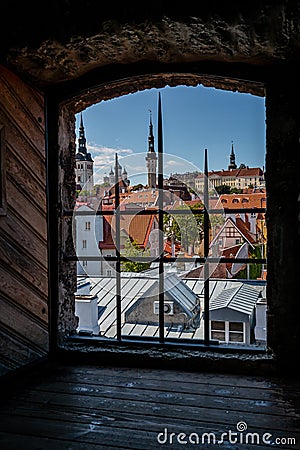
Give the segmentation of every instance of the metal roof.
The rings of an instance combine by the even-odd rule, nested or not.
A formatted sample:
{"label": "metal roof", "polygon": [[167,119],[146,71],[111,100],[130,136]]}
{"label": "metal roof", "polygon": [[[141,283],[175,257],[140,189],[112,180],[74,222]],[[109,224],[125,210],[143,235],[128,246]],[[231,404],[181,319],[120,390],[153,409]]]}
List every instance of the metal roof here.
{"label": "metal roof", "polygon": [[[265,298],[266,281],[258,280],[216,279],[209,280],[210,294],[210,309],[218,307],[227,307],[234,308],[239,311],[249,311],[248,298],[249,298],[252,306],[255,298],[258,299],[260,291]],[[158,281],[158,271],[152,271],[141,273],[127,273],[125,272],[121,274],[121,307],[122,335],[149,336],[158,336],[158,325],[151,325],[129,324],[125,322],[125,312]],[[116,278],[98,276],[100,277],[78,277],[78,290],[80,293],[80,284],[83,279],[91,283],[90,295],[98,297],[99,321],[101,334],[106,337],[115,338],[116,334]],[[165,276],[165,286],[173,296],[179,296],[186,308],[190,305],[191,298],[186,289],[182,288],[182,284],[175,283],[175,278]],[[187,278],[181,280],[184,285],[196,295],[200,297],[201,310],[204,309],[203,301],[204,295],[204,280],[199,278],[195,279]],[[199,339],[203,338],[203,327],[200,322],[200,326],[196,331],[190,332],[182,332],[171,330],[166,326],[165,331],[168,337]]]}
{"label": "metal roof", "polygon": [[227,308],[249,315],[253,312],[253,309],[260,295],[260,291],[246,284],[241,284],[237,286],[227,289],[222,290],[219,294],[213,297],[210,302],[210,310],[214,310],[218,309]]}
{"label": "metal roof", "polygon": [[[174,273],[168,273],[164,278],[164,290],[168,296],[170,298],[176,303],[186,312],[188,316],[193,317],[193,312],[198,300],[197,294],[185,283]],[[138,300],[144,299],[154,295],[158,295],[159,287],[159,282],[157,276],[149,287]],[[134,309],[134,304],[130,307]]]}

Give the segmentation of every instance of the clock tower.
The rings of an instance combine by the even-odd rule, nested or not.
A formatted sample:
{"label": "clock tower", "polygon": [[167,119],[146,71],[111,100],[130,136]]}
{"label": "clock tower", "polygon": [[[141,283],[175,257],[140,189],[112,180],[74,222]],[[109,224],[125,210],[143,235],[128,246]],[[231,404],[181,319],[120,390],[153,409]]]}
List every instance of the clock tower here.
{"label": "clock tower", "polygon": [[156,181],[157,161],[157,157],[154,148],[153,123],[152,125],[152,114],[150,110],[150,122],[149,127],[148,146],[148,150],[146,158],[146,163],[148,174],[148,187],[151,188],[156,188]]}

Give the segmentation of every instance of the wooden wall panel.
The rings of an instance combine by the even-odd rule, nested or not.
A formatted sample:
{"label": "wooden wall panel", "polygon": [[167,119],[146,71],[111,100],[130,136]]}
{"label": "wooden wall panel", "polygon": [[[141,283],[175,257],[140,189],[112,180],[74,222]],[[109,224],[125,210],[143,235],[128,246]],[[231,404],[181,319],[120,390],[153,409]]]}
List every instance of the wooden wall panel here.
{"label": "wooden wall panel", "polygon": [[43,95],[6,69],[0,66],[0,125],[4,127],[5,133],[6,193],[7,206],[6,215],[0,216],[0,375],[7,373],[46,355],[48,351],[49,340],[48,329],[48,292],[46,191],[44,105]]}

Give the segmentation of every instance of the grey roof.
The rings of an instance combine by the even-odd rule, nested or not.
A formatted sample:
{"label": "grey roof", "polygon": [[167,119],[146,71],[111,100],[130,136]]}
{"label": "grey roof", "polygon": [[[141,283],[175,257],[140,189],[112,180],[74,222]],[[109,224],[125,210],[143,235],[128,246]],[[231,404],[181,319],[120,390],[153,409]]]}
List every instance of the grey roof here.
{"label": "grey roof", "polygon": [[[149,273],[122,273],[121,278],[121,298],[122,320],[122,335],[149,336],[158,336],[158,326],[150,325],[139,325],[129,324],[125,322],[125,313],[138,299],[144,295],[147,290],[157,282],[158,276],[158,271],[151,270]],[[100,329],[103,336],[116,338],[116,278],[104,276],[97,277],[78,277],[78,282],[83,279],[91,283],[91,288],[90,295],[94,296],[97,295],[100,314],[99,319]],[[209,283],[210,291],[210,301],[211,307],[214,307],[216,300],[220,306],[228,305],[228,302],[222,302],[219,296],[223,293],[228,294],[228,291],[237,294],[241,286],[249,287],[256,291],[256,295],[251,289],[247,291],[251,298],[256,296],[257,300],[261,291],[263,292],[262,296],[265,297],[266,281],[262,280],[215,279],[211,279]],[[201,307],[203,310],[204,286],[204,280],[197,278],[182,279],[182,281],[187,287],[200,297]],[[201,326],[194,332],[186,332],[184,333],[172,331],[166,329],[166,335],[170,337],[189,338],[194,339],[199,338],[203,338],[203,326]],[[172,285],[172,279],[167,281],[170,292],[176,289],[176,293],[183,296],[182,304],[189,305],[189,300],[185,298],[184,294],[186,291],[181,290],[182,286]],[[236,307],[235,302],[240,299],[238,308],[242,309],[242,303],[241,301],[246,292],[244,288],[235,299],[230,303],[232,307]],[[220,311],[215,308],[215,312]],[[228,295],[228,299],[232,297]]]}
{"label": "grey roof", "polygon": [[246,284],[243,284],[238,286],[227,289],[222,290],[219,294],[212,298],[210,304],[210,310],[213,310],[227,308],[249,315],[253,312],[253,309],[260,295],[260,291]]}
{"label": "grey roof", "polygon": [[[197,304],[198,297],[189,286],[184,283],[175,273],[171,273],[164,276],[164,290],[167,296],[180,306],[189,316],[193,316],[192,312]],[[137,301],[136,303],[132,305],[130,309],[134,309],[135,305],[142,300],[147,298],[151,296],[158,295],[159,287],[159,282],[157,276],[152,283],[148,288]]]}
{"label": "grey roof", "polygon": [[179,304],[185,311],[185,312],[189,313],[193,310],[197,303],[198,297],[189,286],[184,283],[176,274],[170,274],[165,277],[164,284],[165,290],[172,299]]}

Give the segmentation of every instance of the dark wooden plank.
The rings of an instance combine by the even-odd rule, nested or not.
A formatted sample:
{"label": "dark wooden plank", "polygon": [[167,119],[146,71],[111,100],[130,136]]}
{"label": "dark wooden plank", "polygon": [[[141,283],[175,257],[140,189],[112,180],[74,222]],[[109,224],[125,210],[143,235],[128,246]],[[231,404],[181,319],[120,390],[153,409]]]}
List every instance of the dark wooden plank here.
{"label": "dark wooden plank", "polygon": [[45,183],[40,182],[38,178],[36,177],[29,160],[22,164],[22,163],[10,150],[7,153],[6,165],[9,176],[13,178],[15,183],[20,191],[28,192],[31,195],[32,199],[35,203],[37,208],[41,208],[44,212],[46,209],[46,190]]}
{"label": "dark wooden plank", "polygon": [[52,372],[50,367],[48,372],[52,382],[56,381],[93,384],[98,384],[110,386],[117,386],[125,388],[155,390],[159,389],[163,392],[169,392],[170,389],[184,393],[199,394],[208,392],[213,395],[220,395],[231,398],[243,398],[255,399],[258,401],[271,401],[280,398],[282,390],[275,382],[271,382],[263,379],[259,381],[255,378],[251,384],[238,377],[205,373],[190,373],[158,370],[159,375],[155,377],[155,371],[151,370],[132,369],[80,366],[75,365],[70,368],[67,366],[59,366]]}
{"label": "dark wooden plank", "polygon": [[[88,448],[86,442],[76,442],[68,440],[62,440],[53,438],[32,436],[20,435],[14,433],[10,434],[11,433],[0,432],[0,445],[2,449],[9,450],[23,449],[38,450],[99,450],[99,444],[89,442]],[[111,444],[106,445],[103,443],[101,443],[102,448],[112,448],[120,449],[120,446],[111,446]]]}
{"label": "dark wooden plank", "polygon": [[[0,414],[18,415],[41,417],[63,421],[73,422],[88,423],[92,421],[96,421],[107,426],[119,426],[117,427],[133,430],[150,430],[159,432],[165,427],[175,432],[184,429],[190,432],[196,429],[201,433],[210,432],[214,432],[220,435],[227,430],[237,431],[236,423],[230,423],[230,419],[226,424],[204,420],[202,416],[191,416],[183,413],[180,418],[175,412],[177,405],[169,406],[169,414],[163,417],[154,415],[143,414],[134,410],[122,411],[115,410],[105,411],[96,409],[91,405],[87,405],[74,408],[71,404],[54,404],[50,401],[46,402],[43,396],[40,402],[34,402],[31,398],[26,400],[21,397],[16,401],[13,397],[4,407],[0,408]],[[293,428],[288,430],[270,430],[274,433],[276,431],[276,436],[287,436],[287,433],[292,434],[300,441],[300,431]],[[263,433],[263,429],[255,424],[248,423],[248,431],[254,432]]]}
{"label": "dark wooden plank", "polygon": [[94,384],[82,382],[70,383],[65,381],[61,382],[43,380],[43,383],[35,386],[34,389],[38,391],[53,392],[59,392],[71,394],[79,394],[87,396],[106,398],[116,398],[120,400],[132,400],[142,402],[146,399],[151,402],[160,404],[185,406],[204,405],[208,408],[227,409],[234,408],[236,411],[253,412],[257,414],[268,412],[266,413],[281,415],[285,416],[287,404],[284,400],[272,396],[267,400],[258,399],[254,396],[250,399],[240,395],[229,395],[228,391],[225,392],[221,389],[206,389],[202,392],[196,391],[185,392],[180,388],[176,390],[169,384],[161,389],[159,383],[154,387],[150,389],[142,385],[138,388],[125,386],[116,379],[114,385],[114,380],[99,380],[98,384]]}
{"label": "dark wooden plank", "polygon": [[45,355],[45,351],[30,347],[30,353],[29,350],[28,343],[26,340],[24,341],[23,337],[15,334],[10,333],[2,327],[0,331],[0,348],[1,360],[4,361],[4,360],[9,361],[10,365],[14,368],[20,367],[21,365],[29,363],[36,360]]}
{"label": "dark wooden plank", "polygon": [[[0,297],[1,307],[0,330],[3,326],[13,332],[15,332],[17,336],[20,335],[27,341],[29,346],[32,345],[34,349],[37,347],[47,352],[49,343],[48,330],[46,325],[39,321],[33,316],[30,315],[11,304],[5,301],[6,298]],[[27,351],[31,351],[29,347]]]}
{"label": "dark wooden plank", "polygon": [[21,219],[25,222],[39,235],[46,240],[47,236],[46,217],[46,212],[42,213],[35,208],[35,206],[25,194],[19,191],[15,185],[11,181],[8,176],[7,183],[7,202],[10,208],[14,210],[15,214],[18,214]]}
{"label": "dark wooden plank", "polygon": [[[255,396],[246,399],[241,396],[231,397],[226,390],[230,385],[224,385],[223,376],[210,374],[212,384],[208,384],[208,374],[196,373],[196,393],[192,388],[193,384],[189,379],[181,384],[169,379],[170,372],[175,378],[177,371],[158,371],[163,380],[162,387],[152,370],[142,369],[143,378],[139,380],[140,384],[137,388],[133,382],[140,369],[126,369],[126,377],[123,370],[107,368],[102,372],[101,368],[86,366],[79,366],[45,364],[34,369],[22,380],[22,384],[8,390],[0,405],[0,429],[6,436],[11,432],[11,442],[14,442],[14,436],[32,436],[36,439],[43,438],[50,438],[54,440],[69,441],[76,444],[85,443],[87,446],[97,444],[106,448],[160,448],[164,446],[177,450],[183,446],[175,441],[180,432],[186,435],[212,433],[219,439],[223,433],[227,433],[224,444],[205,443],[201,448],[222,448],[239,450],[257,448],[264,450],[272,445],[253,445],[247,444],[240,446],[228,441],[228,433],[236,433],[238,422],[244,421],[250,434],[256,433],[261,438],[266,433],[270,433],[275,448],[296,448],[300,441],[299,415],[295,414],[290,401],[286,399],[279,383],[271,382],[270,389],[274,401],[258,402]],[[234,385],[239,381],[240,394],[248,389],[243,385],[242,377],[232,375],[224,377]],[[162,433],[166,429],[168,439],[172,438],[174,442],[163,445],[157,442],[158,433]],[[249,391],[252,395],[265,390],[260,383]],[[100,376],[92,382],[80,379],[87,370],[87,378]],[[287,438],[295,439],[296,444],[287,445]],[[177,378],[184,380],[185,373],[180,370]],[[184,444],[184,448],[195,448],[195,445]],[[280,445],[275,438],[284,439]],[[186,387],[187,392],[182,392],[182,386]],[[252,377],[246,377],[245,385]],[[206,383],[201,382],[203,374]],[[126,380],[127,386],[121,385]],[[147,381],[147,373],[151,379]],[[150,382],[151,388],[146,387]]]}
{"label": "dark wooden plank", "polygon": [[[96,376],[101,375],[105,376],[113,373],[117,377],[123,377],[123,379],[148,380],[171,381],[177,383],[185,383],[194,386],[198,384],[205,384],[209,385],[214,384],[220,386],[245,387],[251,389],[256,388],[264,390],[278,387],[277,380],[267,377],[245,376],[238,377],[234,374],[227,374],[204,372],[199,373],[195,371],[181,370],[173,370],[175,369],[166,370],[143,368],[121,367],[113,367],[85,364],[72,364],[65,364],[55,365],[53,373],[72,374],[78,374],[78,376]],[[48,370],[51,370],[50,365]]]}
{"label": "dark wooden plank", "polygon": [[189,406],[177,405],[168,405],[161,403],[147,401],[146,395],[143,401],[127,399],[120,399],[111,397],[96,397],[79,394],[66,394],[62,392],[34,390],[27,390],[18,394],[19,398],[25,401],[38,402],[43,401],[49,405],[60,406],[64,405],[71,406],[76,409],[83,407],[86,408],[92,408],[96,412],[101,411],[107,415],[113,412],[125,413],[129,411],[133,411],[137,414],[160,418],[165,420],[166,418],[175,417],[182,420],[183,425],[186,417],[194,419],[196,423],[201,418],[202,423],[208,422],[210,423],[235,426],[240,421],[244,421],[256,428],[272,430],[279,430],[284,431],[289,429],[300,430],[299,419],[292,416],[268,414],[266,410],[265,414],[251,411],[238,411],[233,401],[230,408],[224,409],[208,407],[204,402],[200,405]]}
{"label": "dark wooden plank", "polygon": [[4,373],[31,362],[48,351],[48,318],[47,295],[48,291],[47,258],[47,234],[45,143],[44,99],[40,92],[6,69],[0,67],[0,123],[5,125],[7,214],[0,222],[0,303],[1,308],[0,325],[0,344],[2,351],[0,364]]}
{"label": "dark wooden plank", "polygon": [[20,131],[15,123],[11,119],[10,115],[5,113],[5,111],[0,109],[0,123],[6,124],[5,129],[5,136],[7,147],[8,152],[12,154],[18,161],[26,167],[30,167],[35,176],[38,180],[41,185],[45,185],[46,175],[45,159],[45,155],[41,154],[35,147],[27,138],[27,137],[20,133]]}
{"label": "dark wooden plank", "polygon": [[16,246],[10,238],[2,236],[0,230],[0,259],[1,265],[6,267],[8,271],[20,280],[24,284],[38,291],[38,294],[44,297],[47,292],[48,286],[48,282],[47,271],[41,269],[41,267],[36,265],[35,260],[31,259],[28,255],[18,244]]}
{"label": "dark wooden plank", "polygon": [[1,89],[1,105],[2,107],[10,117],[10,121],[14,122],[18,127],[19,133],[25,135],[35,148],[37,152],[43,156],[45,153],[44,128],[38,118],[39,116],[42,120],[44,116],[43,108],[42,108],[32,100],[34,100],[32,93],[34,91],[27,91],[27,85],[20,80],[9,73],[7,77],[1,69],[0,73]]}
{"label": "dark wooden plank", "polygon": [[[66,440],[76,443],[85,443],[87,446],[95,444],[101,447],[132,449],[151,449],[162,448],[162,440],[164,440],[165,428],[162,424],[156,423],[156,430],[144,430],[137,427],[134,429],[120,428],[115,422],[108,426],[104,419],[97,418],[84,422],[80,420],[73,422],[59,420],[55,418],[49,418],[18,415],[12,417],[6,416],[1,416],[0,432],[12,433],[11,441],[15,435],[21,435],[49,438],[63,441]],[[200,447],[206,449],[214,448],[212,442],[208,443],[208,436],[205,434],[211,432],[199,430],[194,428],[189,429],[184,427],[178,428],[172,426],[166,429],[167,443],[167,448],[177,449],[182,448],[195,448],[195,445],[187,445],[178,444],[177,437],[179,433],[184,433],[188,436],[193,433],[197,433],[201,444],[203,434],[203,443]],[[221,445],[225,449],[237,449],[237,446],[227,441],[225,436]],[[220,440],[224,430],[220,433],[211,431],[215,435],[216,441]],[[259,445],[259,449],[264,450],[271,447],[266,445]],[[161,441],[158,443],[158,434],[163,433],[160,437]],[[279,446],[275,448],[287,448]]]}
{"label": "dark wooden plank", "polygon": [[1,72],[2,82],[4,81],[8,86],[14,90],[16,98],[19,99],[21,98],[23,103],[28,106],[29,104],[32,114],[35,119],[36,123],[40,128],[44,129],[43,121],[39,119],[39,115],[43,114],[44,108],[44,100],[42,92],[38,91],[37,90],[21,80],[18,76],[3,66],[1,66]]}
{"label": "dark wooden plank", "polygon": [[1,416],[0,431],[3,431],[12,433],[52,438],[77,442],[84,442],[87,444],[97,444],[101,447],[102,443],[107,446],[114,445],[130,449],[139,449],[142,443],[145,448],[153,448],[156,442],[156,433],[154,432],[136,430],[135,435],[131,435],[116,427],[106,427],[102,422],[97,420],[87,423],[74,423],[65,421],[63,422],[54,418],[46,419],[39,417],[14,416],[12,421],[10,416]]}
{"label": "dark wooden plank", "polygon": [[[48,312],[46,292],[41,291],[37,292],[27,281],[21,280],[16,276],[13,276],[9,271],[5,269],[0,262],[0,296],[20,308],[25,312],[34,316],[42,323],[47,325],[48,321]],[[6,308],[4,304],[2,308]]]}
{"label": "dark wooden plank", "polygon": [[[136,437],[139,439],[139,433],[144,431],[155,435],[157,441],[158,433],[162,433],[170,438],[172,433],[178,434],[183,432],[188,436],[196,432],[201,441],[203,436],[204,442],[207,442],[207,433],[213,433],[217,440],[221,439],[223,433],[236,432],[236,428],[229,425],[223,426],[219,426],[213,423],[202,423],[201,417],[196,421],[191,420],[187,417],[183,423],[180,418],[168,417],[164,418],[156,417],[151,417],[142,414],[138,415],[132,412],[112,412],[108,414],[96,411],[92,408],[72,408],[72,406],[66,407],[60,405],[56,407],[51,404],[43,402],[39,404],[31,403],[23,404],[20,400],[16,406],[13,404],[5,409],[12,422],[18,421],[20,417],[45,419],[65,424],[67,429],[72,421],[75,425],[79,423],[87,425],[93,424],[107,430],[107,435],[113,434],[119,434],[125,438],[124,442],[127,442],[127,436]],[[300,437],[300,433],[275,431],[277,432],[271,433],[273,442],[277,438],[292,438],[299,442]],[[255,433],[259,436],[260,440],[266,431],[252,427],[247,430],[251,434]],[[39,430],[30,422],[28,426],[27,433],[39,435]],[[222,448],[232,448],[227,442],[222,442]],[[9,426],[3,424],[1,419],[2,429],[6,432]],[[132,448],[132,443],[128,442],[128,448]],[[151,445],[151,449],[156,444],[155,440]],[[228,440],[228,436],[224,437],[224,441]],[[15,432],[20,433],[19,428]],[[209,448],[208,446],[202,447],[200,448]],[[281,447],[276,445],[276,449]],[[2,413],[0,409],[0,418]]]}
{"label": "dark wooden plank", "polygon": [[[33,258],[36,262],[36,264],[40,266],[42,270],[46,270],[48,262],[47,261],[47,241],[34,233],[31,226],[21,221],[16,211],[11,210],[9,207],[5,220],[0,220],[0,233],[7,239],[8,235],[13,242],[14,240],[16,247],[18,244],[20,248],[26,252],[29,258]],[[23,238],[20,241],[20,236]]]}

